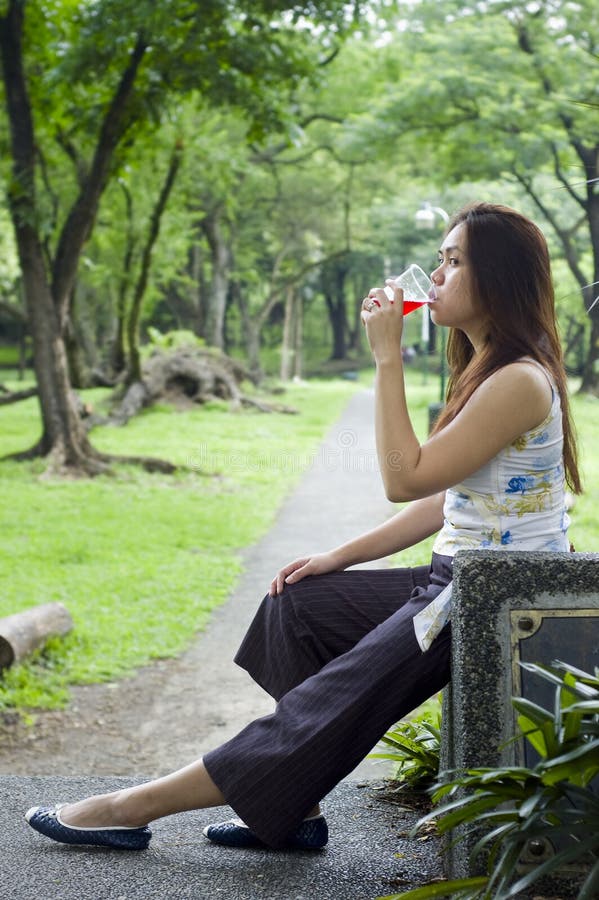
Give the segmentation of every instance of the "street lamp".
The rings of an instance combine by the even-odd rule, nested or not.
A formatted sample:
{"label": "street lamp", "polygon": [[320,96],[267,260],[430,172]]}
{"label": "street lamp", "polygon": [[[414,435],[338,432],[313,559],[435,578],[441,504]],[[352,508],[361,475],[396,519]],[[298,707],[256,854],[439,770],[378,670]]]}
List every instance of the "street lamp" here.
{"label": "street lamp", "polygon": [[[440,329],[440,391],[438,404],[429,404],[429,431],[432,427],[437,417],[440,413],[445,403],[446,381],[446,334],[445,330],[442,326]],[[421,207],[415,214],[415,223],[417,228],[422,229],[434,229],[437,216],[441,218],[445,225],[449,220],[449,215],[443,208],[431,205],[429,202],[424,202]]]}
{"label": "street lamp", "polygon": [[437,215],[441,217],[446,224],[449,220],[449,215],[442,207],[433,206],[428,202],[424,202],[419,210],[415,214],[415,220],[417,228],[432,229],[435,225],[435,218]]}

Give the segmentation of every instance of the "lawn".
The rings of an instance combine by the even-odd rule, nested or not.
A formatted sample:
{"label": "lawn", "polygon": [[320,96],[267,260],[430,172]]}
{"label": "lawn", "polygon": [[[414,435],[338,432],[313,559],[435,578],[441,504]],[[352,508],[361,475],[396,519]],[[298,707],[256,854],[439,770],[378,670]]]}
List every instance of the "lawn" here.
{"label": "lawn", "polygon": [[[102,450],[164,457],[185,465],[185,470],[175,476],[151,475],[133,467],[119,466],[112,477],[70,481],[44,478],[42,464],[0,463],[2,549],[0,617],[43,602],[62,601],[75,620],[75,629],[66,639],[53,641],[25,665],[8,670],[0,682],[0,707],[53,708],[67,701],[69,684],[110,680],[153,659],[179,654],[209,619],[210,612],[232,592],[240,570],[241,550],[255,541],[271,526],[280,503],[307,466],[327,427],[338,417],[356,384],[332,380],[290,385],[283,402],[298,408],[299,415],[264,414],[253,411],[232,413],[221,403],[180,412],[164,405],[143,413],[124,428],[97,428],[91,440]],[[598,550],[599,452],[599,399],[574,395],[573,406],[579,434],[586,491],[573,508],[571,538],[579,552]],[[29,446],[38,435],[37,401],[31,400],[0,409],[0,455]],[[426,436],[428,404],[438,398],[437,378],[409,371],[409,402],[418,435]],[[401,554],[401,565],[417,565],[429,560],[431,540]],[[105,391],[86,392],[86,400],[101,409]],[[361,375],[361,383],[372,384],[372,372]]]}
{"label": "lawn", "polygon": [[[53,707],[68,699],[68,684],[111,679],[150,660],[179,654],[208,620],[211,610],[229,596],[240,572],[240,551],[258,539],[270,526],[281,501],[310,461],[327,427],[337,418],[356,386],[340,380],[290,385],[284,400],[299,411],[299,415],[267,414],[254,411],[230,412],[225,404],[217,403],[182,412],[166,406],[156,407],[133,420],[124,428],[95,428],[92,441],[101,450],[166,457],[187,467],[175,476],[148,474],[133,466],[119,466],[113,476],[86,480],[46,479],[41,464],[0,463],[2,549],[0,617],[37,604],[61,600],[72,614],[76,627],[66,639],[50,641],[49,648],[27,664],[8,670],[0,684],[0,710],[2,706]],[[29,446],[38,434],[37,402],[33,400],[0,409],[0,455]],[[105,391],[84,392],[87,401],[101,407]]]}

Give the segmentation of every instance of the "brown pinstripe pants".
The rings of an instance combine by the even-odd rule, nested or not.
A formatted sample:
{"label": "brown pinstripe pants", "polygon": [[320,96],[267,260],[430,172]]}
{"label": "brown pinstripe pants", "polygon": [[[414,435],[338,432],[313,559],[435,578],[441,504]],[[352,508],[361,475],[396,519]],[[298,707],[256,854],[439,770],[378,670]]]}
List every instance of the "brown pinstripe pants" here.
{"label": "brown pinstripe pants", "polygon": [[204,756],[206,769],[233,809],[266,844],[276,849],[317,803],[363,759],[389,727],[446,684],[450,674],[450,631],[447,625],[425,654],[421,651],[415,637],[411,619],[450,582],[452,558],[434,555],[430,566],[403,569],[353,570],[309,578],[287,587],[280,597],[265,597],[234,660],[279,702],[273,714],[254,721],[231,740]]}

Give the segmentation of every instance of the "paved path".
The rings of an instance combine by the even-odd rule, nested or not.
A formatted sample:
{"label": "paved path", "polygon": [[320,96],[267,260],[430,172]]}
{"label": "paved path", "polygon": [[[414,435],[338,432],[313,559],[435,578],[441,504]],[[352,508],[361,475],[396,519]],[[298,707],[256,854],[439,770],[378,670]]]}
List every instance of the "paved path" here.
{"label": "paved path", "polygon": [[[223,850],[204,843],[199,828],[215,816],[210,810],[182,815],[157,823],[150,851],[138,855],[64,848],[45,841],[33,833],[21,818],[24,808],[41,801],[66,800],[119,786],[124,765],[134,760],[141,777],[164,771],[160,746],[174,769],[235,734],[248,719],[270,712],[273,703],[230,661],[262,594],[280,565],[304,552],[332,546],[383,520],[393,511],[381,488],[374,454],[372,391],[355,393],[340,420],[325,438],[313,462],[280,510],[274,528],[246,553],[245,570],[232,598],[216,612],[210,625],[185,655],[156,682],[161,687],[147,716],[142,735],[112,735],[109,748],[89,746],[89,772],[60,773],[60,747],[55,751],[56,765],[34,777],[0,776],[0,896],[29,900],[134,900],[226,897],[230,900],[253,900],[257,898],[363,900],[393,891],[393,877],[403,877],[412,887],[439,872],[433,846],[401,837],[416,817],[376,800],[376,783],[366,784],[366,779],[384,774],[379,764],[365,763],[330,795],[325,806],[333,835],[328,850],[314,855]],[[150,668],[136,677],[152,677]],[[135,678],[125,686],[130,696]],[[198,678],[190,680],[190,667]],[[224,708],[220,700],[230,698]]]}
{"label": "paved path", "polygon": [[[154,744],[166,733],[175,753],[175,764],[183,764],[231,737],[249,720],[272,711],[273,704],[242,670],[230,663],[259,601],[281,565],[304,553],[333,546],[384,520],[393,510],[382,489],[376,461],[373,424],[373,391],[362,391],[353,396],[341,418],[328,434],[296,488],[283,504],[274,526],[264,538],[245,553],[244,573],[230,600],[216,612],[208,629],[182,659],[182,666],[190,666],[202,675],[197,690],[190,689],[188,677],[178,678],[176,672],[159,697],[142,736],[146,746]],[[186,720],[183,730],[178,712],[181,705],[187,705],[191,720],[201,720],[207,727],[198,735]],[[366,762],[353,777],[361,777],[367,774],[380,776],[382,771],[378,763]],[[224,708],[221,697],[235,698]]]}

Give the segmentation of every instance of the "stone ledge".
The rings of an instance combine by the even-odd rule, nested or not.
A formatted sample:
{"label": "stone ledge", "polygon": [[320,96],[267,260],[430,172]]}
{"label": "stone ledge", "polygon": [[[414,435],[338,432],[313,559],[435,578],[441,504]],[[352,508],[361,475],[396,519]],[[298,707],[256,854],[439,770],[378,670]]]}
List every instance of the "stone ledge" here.
{"label": "stone ledge", "polygon": [[[540,653],[540,658],[533,657],[528,660],[549,665],[556,657],[583,668],[597,662],[599,615],[599,554],[527,552],[465,551],[457,554],[454,565],[454,588],[452,600],[452,685],[444,691],[442,769],[461,769],[522,763],[522,746],[511,742],[516,726],[511,697],[521,693],[518,660],[526,641],[516,628],[519,612],[543,622],[553,620],[564,625],[561,635],[553,628],[552,641],[536,642],[534,652]],[[472,875],[477,871],[468,858],[474,838],[454,845],[447,853],[447,869],[452,878]],[[581,617],[586,623],[592,615],[593,629],[579,626]],[[538,702],[538,698],[524,691],[524,695]],[[576,644],[566,632],[575,632]],[[567,630],[566,617],[572,622]],[[578,618],[578,626],[570,617]]]}

